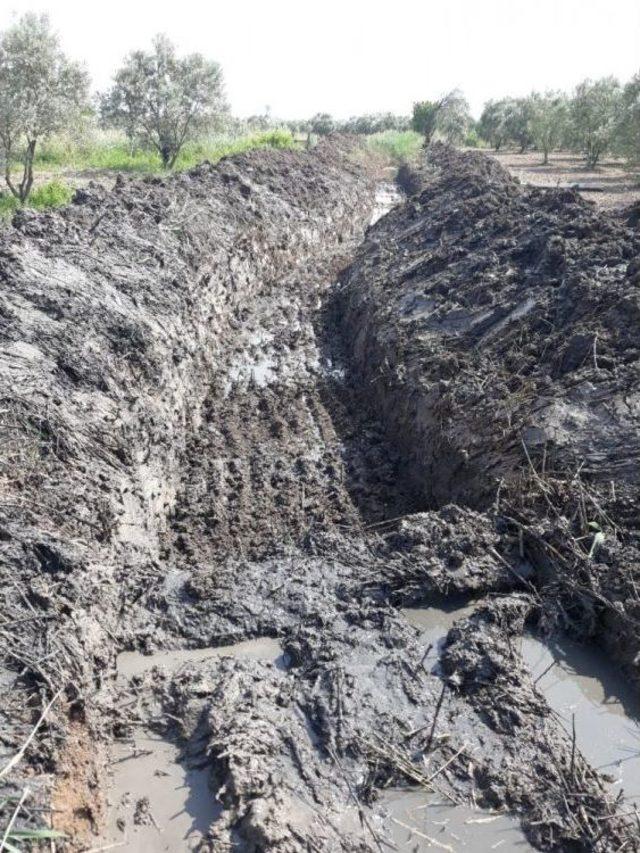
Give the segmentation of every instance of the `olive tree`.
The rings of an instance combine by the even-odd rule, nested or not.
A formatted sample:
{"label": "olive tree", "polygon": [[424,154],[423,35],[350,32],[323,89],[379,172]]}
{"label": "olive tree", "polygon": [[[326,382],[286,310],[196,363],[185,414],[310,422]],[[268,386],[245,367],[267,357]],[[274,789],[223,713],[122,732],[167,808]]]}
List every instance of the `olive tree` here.
{"label": "olive tree", "polygon": [[577,86],[570,105],[570,117],[569,140],[574,149],[584,154],[588,168],[594,168],[602,155],[613,147],[619,123],[622,98],[622,91],[617,80],[611,76],[593,81],[587,79]]}
{"label": "olive tree", "polygon": [[619,120],[613,148],[634,163],[640,162],[640,74],[636,74],[624,87],[621,99]]}
{"label": "olive tree", "polygon": [[[5,181],[11,193],[23,203],[27,200],[33,185],[33,166],[38,142],[69,126],[87,104],[88,76],[82,67],[66,58],[60,47],[58,37],[51,31],[48,17],[26,14],[14,25],[0,34],[0,150],[4,164]],[[16,162],[21,164],[21,176],[19,180],[13,177],[12,170]]]}
{"label": "olive tree", "polygon": [[460,90],[453,90],[436,101],[422,101],[414,103],[411,124],[412,129],[424,136],[425,145],[429,145],[437,131],[449,141],[454,142],[462,141],[470,118],[468,105]]}
{"label": "olive tree", "polygon": [[319,136],[326,136],[336,130],[336,124],[332,116],[327,113],[317,113],[309,120],[310,132]]}
{"label": "olive tree", "polygon": [[485,104],[480,118],[478,124],[478,132],[482,138],[498,151],[507,140],[506,113],[506,109],[508,102],[506,98],[499,100],[490,100]]}
{"label": "olive tree", "polygon": [[463,94],[458,90],[454,90],[441,100],[436,123],[437,133],[452,144],[458,144],[463,141],[469,128],[471,121],[469,105]]}
{"label": "olive tree", "polygon": [[529,130],[535,146],[543,155],[543,164],[547,164],[550,151],[558,147],[563,141],[566,131],[568,110],[567,99],[562,93],[547,92],[544,96],[535,92],[529,100]]}
{"label": "olive tree", "polygon": [[520,149],[520,153],[524,153],[532,142],[532,138],[530,129],[531,109],[531,100],[528,98],[510,98],[505,100],[504,105],[504,127],[506,138],[511,141],[516,143]]}
{"label": "olive tree", "polygon": [[184,144],[210,127],[227,112],[221,66],[216,62],[206,60],[200,53],[179,58],[172,43],[163,35],[155,37],[151,52],[135,51],[129,55],[114,77],[114,86],[101,97],[101,115],[105,123],[123,129],[130,139],[143,146],[157,151],[165,168],[172,168]]}
{"label": "olive tree", "polygon": [[427,100],[414,103],[411,122],[412,129],[424,136],[425,144],[430,144],[436,129],[438,113],[440,108],[440,102]]}

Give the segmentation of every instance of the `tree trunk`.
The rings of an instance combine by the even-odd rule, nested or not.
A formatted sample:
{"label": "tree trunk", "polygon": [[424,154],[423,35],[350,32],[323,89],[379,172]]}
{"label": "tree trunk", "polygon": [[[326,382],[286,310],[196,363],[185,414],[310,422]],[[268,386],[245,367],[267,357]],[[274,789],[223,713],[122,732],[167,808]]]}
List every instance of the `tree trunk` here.
{"label": "tree trunk", "polygon": [[19,199],[23,205],[28,198],[33,185],[33,163],[35,154],[36,140],[33,139],[28,141],[27,147],[25,153],[23,163],[23,177],[18,189],[19,191]]}
{"label": "tree trunk", "polygon": [[20,199],[19,188],[15,186],[11,177],[11,167],[12,149],[8,146],[5,150],[5,181],[9,189],[14,197]]}
{"label": "tree trunk", "polygon": [[165,169],[170,169],[177,155],[177,151],[172,160],[172,154],[170,146],[166,144],[162,144],[159,148],[159,152],[161,157],[162,164]]}

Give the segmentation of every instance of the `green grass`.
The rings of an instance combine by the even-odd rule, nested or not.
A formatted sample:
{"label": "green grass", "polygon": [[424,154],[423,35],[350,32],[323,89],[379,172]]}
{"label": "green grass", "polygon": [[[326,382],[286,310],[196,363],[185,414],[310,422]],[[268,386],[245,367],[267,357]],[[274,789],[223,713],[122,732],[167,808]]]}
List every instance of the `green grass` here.
{"label": "green grass", "polygon": [[[134,147],[122,134],[110,132],[94,133],[91,138],[78,141],[64,137],[53,138],[40,146],[36,151],[35,167],[39,170],[56,171],[71,170],[75,171],[98,170],[144,173],[162,173],[162,164],[156,152]],[[178,171],[190,168],[205,160],[215,162],[225,156],[263,147],[293,148],[297,144],[290,131],[277,129],[271,131],[239,137],[217,136],[187,143],[180,153],[174,169]]]}
{"label": "green grass", "polygon": [[[61,206],[69,203],[75,191],[71,187],[57,178],[36,187],[30,195],[25,206],[41,210]],[[20,207],[20,203],[12,194],[0,195],[0,217],[10,217]]]}
{"label": "green grass", "polygon": [[383,156],[398,165],[416,160],[419,155],[423,142],[423,137],[415,131],[402,131],[388,130],[368,136],[366,142],[368,148],[372,151]]}

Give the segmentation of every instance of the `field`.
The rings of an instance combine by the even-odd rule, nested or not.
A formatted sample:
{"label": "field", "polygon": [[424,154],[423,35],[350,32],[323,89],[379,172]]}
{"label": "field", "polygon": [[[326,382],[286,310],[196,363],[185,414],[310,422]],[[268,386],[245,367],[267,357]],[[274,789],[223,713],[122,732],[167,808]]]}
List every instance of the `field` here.
{"label": "field", "polygon": [[[388,132],[362,141],[335,136],[306,151],[289,138],[218,141],[188,152],[175,175],[122,149],[48,150],[38,162],[42,181],[81,186],[77,199],[41,215],[20,216],[0,232],[0,397],[0,732],[0,829],[12,850],[180,850],[303,853],[458,850],[638,851],[640,630],[639,474],[640,234],[610,213],[609,195],[628,205],[632,178],[610,162],[588,179],[574,159],[557,154],[544,172],[530,155],[461,152],[436,142],[425,152],[417,134]],[[568,188],[574,178],[602,182],[602,211]],[[202,155],[219,162],[182,170]],[[221,161],[226,144],[243,149]]]}
{"label": "field", "polygon": [[543,165],[541,155],[537,152],[527,152],[523,154],[512,151],[489,151],[488,153],[523,182],[533,186],[554,187],[578,186],[585,197],[596,204],[599,209],[616,211],[640,200],[640,174],[622,161],[605,159],[593,170],[586,169],[583,157],[566,152],[551,152],[548,165]]}

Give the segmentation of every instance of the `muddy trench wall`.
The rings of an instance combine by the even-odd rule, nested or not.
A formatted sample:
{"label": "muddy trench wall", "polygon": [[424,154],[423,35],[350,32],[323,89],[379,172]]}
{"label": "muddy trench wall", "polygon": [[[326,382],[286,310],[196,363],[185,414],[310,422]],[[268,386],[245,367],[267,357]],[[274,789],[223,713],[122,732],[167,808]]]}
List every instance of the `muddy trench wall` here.
{"label": "muddy trench wall", "polygon": [[[300,265],[333,256],[339,269],[353,239],[361,237],[374,201],[371,179],[353,162],[349,146],[333,145],[307,153],[269,151],[255,152],[168,179],[119,180],[111,193],[97,186],[81,190],[68,210],[45,215],[22,213],[0,241],[0,265],[2,349],[0,438],[2,442],[0,524],[3,613],[13,615],[2,631],[3,681],[12,685],[0,704],[3,755],[17,751],[32,723],[40,689],[58,696],[60,685],[70,684],[50,718],[64,732],[66,713],[85,719],[85,699],[108,673],[120,634],[119,612],[129,576],[145,576],[145,568],[159,559],[162,536],[175,499],[186,442],[201,421],[201,405],[216,364],[218,342],[229,323],[242,317],[243,305]],[[39,757],[42,771],[54,768],[58,741],[52,740]]]}
{"label": "muddy trench wall", "polygon": [[391,439],[403,458],[405,476],[421,506],[436,508],[452,502],[486,512],[487,525],[501,530],[505,551],[534,565],[539,584],[553,591],[563,624],[599,640],[637,681],[640,644],[640,614],[634,578],[638,564],[638,459],[640,455],[640,338],[640,283],[638,234],[595,208],[572,190],[546,190],[523,186],[490,158],[434,145],[423,167],[403,178],[411,194],[408,201],[371,229],[343,281],[339,300],[351,361],[370,405],[380,412]]}

